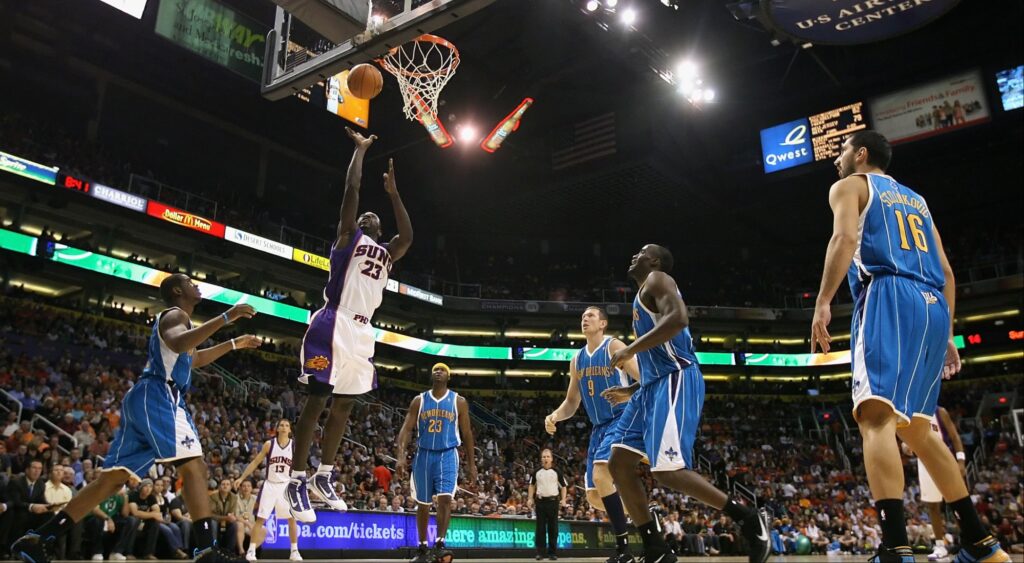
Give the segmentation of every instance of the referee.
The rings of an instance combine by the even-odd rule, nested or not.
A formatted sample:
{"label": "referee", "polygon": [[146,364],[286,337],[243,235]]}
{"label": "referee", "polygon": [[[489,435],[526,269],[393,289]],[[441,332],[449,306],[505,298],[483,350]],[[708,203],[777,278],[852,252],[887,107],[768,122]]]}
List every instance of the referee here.
{"label": "referee", "polygon": [[[545,555],[551,560],[557,560],[556,552],[558,531],[558,518],[559,506],[565,503],[567,492],[566,480],[561,472],[553,468],[553,456],[550,449],[544,449],[541,454],[541,461],[542,467],[531,476],[529,481],[528,506],[533,509],[536,501],[536,515],[535,546],[537,550],[536,560],[541,560]],[[545,538],[547,542],[547,547],[545,551]]]}

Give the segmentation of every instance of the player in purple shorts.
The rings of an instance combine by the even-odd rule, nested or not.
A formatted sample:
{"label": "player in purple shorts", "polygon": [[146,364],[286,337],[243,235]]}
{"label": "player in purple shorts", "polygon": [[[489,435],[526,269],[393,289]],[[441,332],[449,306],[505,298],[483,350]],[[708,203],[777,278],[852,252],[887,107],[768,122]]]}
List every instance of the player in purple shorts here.
{"label": "player in purple shorts", "polygon": [[376,373],[372,362],[375,341],[371,318],[381,301],[392,265],[404,256],[414,239],[411,221],[397,190],[392,160],[384,177],[384,186],[393,206],[398,232],[388,243],[380,244],[381,222],[376,214],[369,211],[357,216],[364,155],[377,136],[366,137],[346,127],[347,134],[355,143],[355,150],[348,169],[336,239],[330,255],[330,274],[324,293],[325,305],[313,314],[302,344],[300,381],[308,385],[308,396],[295,428],[292,474],[286,493],[292,514],[297,521],[312,522],[317,518],[309,503],[306,472],[314,431],[330,396],[334,398],[321,440],[322,460],[310,483],[313,492],[335,510],[347,510],[347,505],[335,492],[331,478],[331,472],[356,397],[377,388]]}

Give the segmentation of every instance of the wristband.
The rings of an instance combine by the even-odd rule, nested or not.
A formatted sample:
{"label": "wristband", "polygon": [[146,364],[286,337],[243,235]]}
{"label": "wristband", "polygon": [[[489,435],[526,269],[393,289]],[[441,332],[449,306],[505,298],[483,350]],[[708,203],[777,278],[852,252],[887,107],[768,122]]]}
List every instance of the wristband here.
{"label": "wristband", "polygon": [[965,452],[961,451],[957,451],[955,455],[957,460],[962,461],[966,461],[966,457]]}
{"label": "wristband", "polygon": [[232,350],[237,350],[237,349],[234,337],[230,341],[232,348]]}
{"label": "wristband", "polygon": [[225,313],[222,313],[221,317],[223,320],[225,325],[229,324],[230,323],[229,318],[226,311]]}

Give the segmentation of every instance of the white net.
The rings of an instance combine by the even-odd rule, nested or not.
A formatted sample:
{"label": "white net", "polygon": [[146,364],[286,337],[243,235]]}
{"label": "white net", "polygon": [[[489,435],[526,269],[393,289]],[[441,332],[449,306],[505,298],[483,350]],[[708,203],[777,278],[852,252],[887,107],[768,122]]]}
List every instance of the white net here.
{"label": "white net", "polygon": [[398,80],[404,104],[404,112],[408,120],[417,120],[422,113],[429,112],[436,116],[438,99],[441,91],[454,74],[460,60],[458,51],[453,44],[442,38],[431,35],[424,35],[393,49],[379,60],[382,66]]}

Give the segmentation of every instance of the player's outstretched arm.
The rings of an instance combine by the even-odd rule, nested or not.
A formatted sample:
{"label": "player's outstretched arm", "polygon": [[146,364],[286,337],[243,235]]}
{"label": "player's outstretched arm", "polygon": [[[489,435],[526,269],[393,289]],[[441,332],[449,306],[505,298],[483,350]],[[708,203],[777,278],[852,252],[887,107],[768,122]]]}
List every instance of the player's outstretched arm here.
{"label": "player's outstretched arm", "polygon": [[950,322],[950,330],[943,373],[943,378],[948,379],[960,371],[961,367],[960,357],[954,341],[955,304],[956,292],[955,277],[945,252],[938,230],[933,221],[933,229],[934,243],[943,269],[944,277],[943,293],[948,306]]}
{"label": "player's outstretched arm", "polygon": [[642,291],[653,300],[660,317],[652,329],[632,343],[612,355],[610,363],[613,367],[623,369],[630,360],[638,353],[646,351],[661,345],[670,340],[688,325],[688,314],[685,304],[679,294],[678,288],[673,278],[664,272],[654,271],[648,275]]}
{"label": "player's outstretched arm", "polygon": [[215,361],[224,355],[235,350],[258,348],[262,343],[261,339],[253,335],[243,335],[221,343],[211,347],[203,349],[197,351],[193,359],[193,368],[197,368],[205,366]]}
{"label": "player's outstretched arm", "polygon": [[238,489],[243,481],[253,473],[260,465],[269,453],[271,446],[271,441],[267,440],[260,450],[254,457],[253,459],[247,466],[238,479],[233,482],[233,489]]}
{"label": "player's outstretched arm", "polygon": [[420,410],[421,396],[417,395],[411,402],[404,422],[397,439],[396,466],[396,477],[402,479],[406,463],[406,448],[416,422],[416,419]]}
{"label": "player's outstretched arm", "polygon": [[393,262],[403,257],[412,243],[413,237],[413,231],[411,220],[398,192],[395,177],[393,159],[388,160],[388,171],[384,175],[385,190],[391,200],[398,230],[398,234],[393,237],[389,243],[388,250]]}
{"label": "player's outstretched arm", "polygon": [[477,469],[475,459],[475,439],[472,430],[471,420],[468,406],[468,402],[462,395],[458,396],[456,405],[459,419],[459,429],[460,433],[463,438],[466,451],[466,456],[468,472],[468,478],[470,486],[475,487],[477,483]]}
{"label": "player's outstretched arm", "polygon": [[819,346],[823,353],[829,353],[831,338],[826,328],[831,320],[830,303],[849,270],[855,252],[858,239],[859,210],[860,190],[867,187],[866,180],[861,176],[850,176],[835,183],[830,189],[829,202],[834,214],[834,229],[827,248],[822,278],[816,302],[814,318],[812,322],[811,350],[813,354]]}
{"label": "player's outstretched arm", "polygon": [[571,418],[576,412],[581,402],[581,397],[578,385],[580,376],[576,368],[574,356],[570,363],[570,377],[567,390],[566,397],[557,409],[548,415],[545,419],[545,429],[548,433],[553,435],[556,430],[556,423]]}
{"label": "player's outstretched arm", "polygon": [[211,337],[214,333],[228,324],[242,318],[252,318],[256,313],[253,307],[247,304],[239,304],[232,307],[222,315],[214,318],[199,326],[188,329],[189,316],[181,309],[172,309],[160,317],[160,333],[163,340],[172,351],[179,354],[193,350],[199,345]]}
{"label": "player's outstretched arm", "polygon": [[364,157],[371,144],[378,138],[374,134],[367,138],[347,127],[345,127],[347,134],[355,142],[355,148],[347,171],[345,187],[335,243],[335,248],[342,247],[348,244],[357,227],[357,223],[359,200],[359,192],[361,184],[362,170]]}

